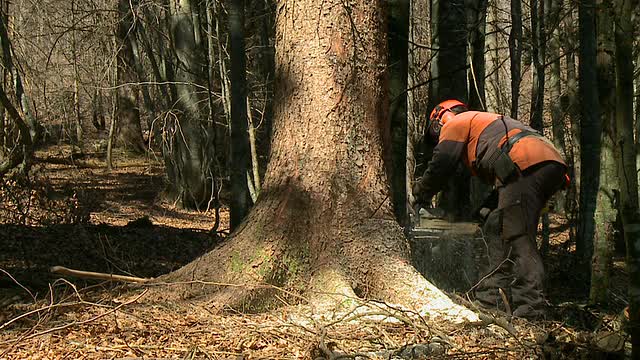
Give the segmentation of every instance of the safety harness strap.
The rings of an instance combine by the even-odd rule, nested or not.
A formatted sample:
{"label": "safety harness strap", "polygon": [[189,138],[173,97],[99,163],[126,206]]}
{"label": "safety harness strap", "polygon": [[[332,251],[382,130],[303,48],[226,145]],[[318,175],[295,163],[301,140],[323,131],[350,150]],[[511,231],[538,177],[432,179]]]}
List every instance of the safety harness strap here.
{"label": "safety harness strap", "polygon": [[541,136],[538,132],[527,130],[523,130],[508,138],[508,141],[503,144],[502,149],[503,152],[508,154],[511,150],[514,145],[521,139],[524,137],[529,136],[536,136],[540,137]]}

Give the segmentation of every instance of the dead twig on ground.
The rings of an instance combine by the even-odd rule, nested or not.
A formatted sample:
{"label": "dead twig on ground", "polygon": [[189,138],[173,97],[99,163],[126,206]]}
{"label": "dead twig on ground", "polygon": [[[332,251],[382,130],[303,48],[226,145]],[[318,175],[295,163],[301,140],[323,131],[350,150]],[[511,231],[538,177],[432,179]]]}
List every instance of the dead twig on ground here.
{"label": "dead twig on ground", "polygon": [[28,293],[35,303],[36,299],[36,298],[33,293],[24,286],[19,282],[8,272],[3,269],[0,268],[0,272],[4,273],[7,276],[17,285]]}
{"label": "dead twig on ground", "polygon": [[117,281],[131,283],[144,283],[148,282],[153,279],[147,278],[142,278],[130,276],[111,274],[77,270],[64,267],[60,266],[55,266],[50,268],[50,272],[53,273],[81,278],[102,280],[109,281]]}
{"label": "dead twig on ground", "polygon": [[115,307],[108,311],[101,314],[95,316],[89,319],[81,321],[76,321],[49,329],[25,336],[24,336],[17,340],[2,353],[0,353],[0,357],[4,356],[7,353],[13,349],[19,342],[27,340],[47,334],[55,332],[69,328],[75,326],[87,324],[95,321],[105,316],[115,312],[121,308],[137,301],[145,295],[149,290],[145,290],[133,299],[123,303]]}

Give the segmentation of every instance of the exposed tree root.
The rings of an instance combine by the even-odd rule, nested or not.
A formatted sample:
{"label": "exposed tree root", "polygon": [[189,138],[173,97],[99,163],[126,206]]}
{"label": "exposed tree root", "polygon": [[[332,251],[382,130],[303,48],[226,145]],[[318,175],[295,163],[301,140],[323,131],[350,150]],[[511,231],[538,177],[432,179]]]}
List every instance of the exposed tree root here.
{"label": "exposed tree root", "polygon": [[[400,228],[394,221],[379,219],[364,219],[356,226],[315,229],[310,225],[301,230],[297,221],[283,228],[273,224],[273,217],[263,217],[259,215],[249,219],[244,228],[219,247],[175,272],[159,278],[157,282],[172,283],[171,290],[161,287],[151,297],[166,300],[205,297],[210,309],[233,309],[251,312],[266,310],[284,304],[307,303],[316,314],[339,313],[372,311],[362,305],[368,299],[379,300],[430,318],[446,319],[453,322],[478,321],[477,314],[456,304],[415,270],[409,262],[409,249]],[[317,237],[340,239],[334,245],[317,249],[318,244],[333,244]],[[301,214],[291,212],[283,216],[285,222]]]}

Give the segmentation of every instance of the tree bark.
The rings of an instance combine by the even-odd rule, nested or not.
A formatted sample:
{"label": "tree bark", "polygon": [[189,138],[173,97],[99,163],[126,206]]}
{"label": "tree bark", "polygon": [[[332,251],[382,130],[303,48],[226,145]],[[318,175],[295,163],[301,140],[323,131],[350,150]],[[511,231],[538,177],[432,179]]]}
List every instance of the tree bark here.
{"label": "tree bark", "polygon": [[599,115],[600,109],[597,91],[598,87],[597,74],[592,70],[596,68],[596,42],[595,7],[595,0],[582,0],[579,6],[580,51],[579,72],[579,89],[581,102],[580,146],[581,150],[580,154],[581,170],[579,205],[580,209],[576,249],[576,254],[584,274],[590,274],[590,264],[593,253],[593,240],[595,228],[594,216],[599,185],[600,161],[600,147],[601,127]]}
{"label": "tree bark", "polygon": [[[214,291],[210,300],[257,310],[267,308],[275,290],[269,284],[298,293],[303,289],[312,303],[320,305],[345,301],[343,296],[373,298],[429,311],[435,316],[451,313],[462,309],[449,303],[437,304],[436,300],[445,301],[446,297],[422,277],[409,263],[409,252],[401,229],[395,221],[389,195],[385,152],[389,150],[389,124],[385,69],[387,52],[382,1],[355,0],[347,3],[335,0],[299,0],[295,2],[280,0],[278,4],[276,32],[276,86],[272,148],[261,195],[245,221],[229,239],[215,250],[160,280],[173,281],[191,280],[216,281],[220,286],[207,286],[203,284],[175,285],[176,293],[158,292],[159,297],[192,296]],[[464,311],[466,318],[474,318],[473,314]]]}
{"label": "tree bark", "polygon": [[393,205],[396,218],[402,226],[406,225],[408,220],[406,174],[407,123],[407,93],[408,55],[408,43],[409,11],[409,0],[394,0],[389,2],[389,33],[388,37],[389,47],[389,95],[392,100],[390,104],[390,120],[392,144],[391,159],[392,168],[390,175]]}
{"label": "tree bark", "polygon": [[547,45],[546,40],[544,0],[531,0],[530,4],[531,8],[532,47],[532,61],[533,65],[532,80],[532,96],[530,116],[530,126],[539,131],[543,131],[544,94],[545,86],[545,49]]}
{"label": "tree bark", "polygon": [[7,95],[2,87],[0,87],[0,102],[14,121],[20,133],[20,140],[15,149],[10,152],[7,159],[1,159],[0,166],[0,179],[4,177],[9,171],[21,165],[21,172],[26,173],[28,172],[33,152],[33,146],[29,132],[29,128],[17,110],[11,103]]}
{"label": "tree bark", "polygon": [[214,163],[215,149],[213,127],[205,111],[207,102],[206,91],[206,62],[198,20],[200,16],[198,7],[190,0],[171,0],[169,3],[172,46],[176,56],[174,73],[169,65],[165,68],[172,73],[166,74],[167,78],[175,81],[175,86],[171,87],[175,100],[176,115],[168,119],[164,126],[163,153],[168,180],[166,195],[177,205],[184,208],[207,209],[213,199],[213,179],[215,175]]}
{"label": "tree bark", "polygon": [[632,351],[632,359],[640,358],[640,220],[636,158],[636,151],[634,139],[633,94],[633,37],[629,35],[634,33],[631,18],[633,8],[630,0],[617,0],[613,8],[617,10],[615,28],[616,90],[616,119],[618,163],[618,175],[620,183],[620,209],[627,250],[627,265],[629,281],[629,292],[630,314],[628,331],[631,335]]}
{"label": "tree bark", "polygon": [[[545,10],[548,14],[549,23],[548,29],[552,30],[548,34],[549,38],[547,50],[549,62],[549,105],[551,114],[552,130],[552,140],[555,146],[562,154],[566,160],[568,160],[566,155],[565,130],[565,120],[567,117],[563,110],[561,98],[562,98],[562,78],[560,45],[561,37],[561,27],[560,18],[562,7],[562,0],[546,0]],[[555,210],[565,209],[565,192],[560,192],[555,194]]]}
{"label": "tree bark", "polygon": [[428,112],[429,86],[427,86],[430,73],[428,67],[432,53],[430,47],[422,45],[431,43],[429,3],[425,2],[419,2],[411,1],[410,8],[408,37],[409,41],[408,57],[407,104],[407,148],[406,152],[407,160],[406,169],[407,173],[406,180],[406,191],[408,195],[408,204],[413,205],[415,201],[411,192],[412,182],[416,173],[421,174],[424,170],[423,166],[426,162],[424,158],[424,129]]}
{"label": "tree bark", "polygon": [[[465,103],[468,102],[467,70],[468,66],[467,51],[467,43],[468,37],[467,33],[465,1],[461,0],[444,1],[436,0],[437,6],[432,6],[432,21],[436,21],[437,32],[433,33],[434,44],[433,48],[437,49],[433,60],[437,65],[437,71],[432,71],[432,83],[431,92],[432,108],[440,102],[449,99],[457,99]],[[468,219],[472,211],[470,200],[470,180],[471,176],[468,170],[460,164],[454,177],[450,180],[448,188],[443,192],[439,205],[443,208],[450,218],[459,220]]]}
{"label": "tree bark", "polygon": [[618,191],[618,180],[616,174],[616,163],[613,155],[614,147],[613,137],[615,133],[615,74],[613,54],[614,49],[612,8],[613,4],[611,0],[597,0],[597,40],[598,44],[597,53],[598,95],[601,108],[601,121],[603,130],[601,139],[602,143],[600,155],[600,186],[598,192],[595,213],[595,229],[593,241],[594,252],[592,261],[590,295],[590,301],[594,303],[606,303],[608,295],[609,276],[612,261],[613,243],[612,232],[616,214],[614,203],[614,191]]}
{"label": "tree bark", "polygon": [[[73,112],[75,120],[75,134],[76,144],[81,148],[82,148],[84,133],[82,125],[81,109],[80,108],[79,77],[78,62],[77,45],[76,30],[72,29],[71,33],[72,41],[71,48],[72,46],[73,70],[74,75],[73,88]],[[76,24],[76,4],[75,0],[71,0],[71,7],[72,23]]]}
{"label": "tree bark", "polygon": [[232,0],[229,4],[230,60],[231,80],[231,124],[230,131],[231,135],[229,164],[230,168],[230,184],[231,188],[230,211],[230,223],[232,231],[237,228],[248,212],[250,204],[250,199],[247,184],[247,174],[250,162],[250,149],[248,137],[247,108],[247,91],[245,63],[246,63],[244,40],[244,0]]}
{"label": "tree bark", "polygon": [[135,30],[133,20],[133,10],[130,6],[136,6],[138,2],[131,2],[128,0],[119,0],[117,6],[119,22],[117,26],[116,36],[118,77],[119,83],[117,99],[117,126],[116,131],[119,143],[125,150],[137,153],[144,153],[145,149],[140,120],[139,101],[138,89],[136,84],[137,80],[135,69],[135,62],[131,39],[135,34]]}
{"label": "tree bark", "polygon": [[[564,34],[562,45],[563,49],[566,54],[566,95],[562,97],[563,107],[569,117],[570,139],[569,146],[566,147],[570,170],[570,174],[572,178],[571,184],[567,192],[566,211],[570,220],[576,220],[578,210],[581,169],[581,163],[578,159],[580,152],[580,107],[576,59],[577,29],[575,25],[573,10],[569,10],[563,21]],[[570,229],[569,235],[571,240],[577,242],[577,231]]]}
{"label": "tree bark", "polygon": [[511,111],[510,116],[515,119],[518,119],[519,97],[521,78],[522,37],[522,5],[521,0],[511,0],[511,20],[512,22],[511,31],[509,35],[509,47],[511,67],[510,66],[511,76]]}
{"label": "tree bark", "polygon": [[[12,78],[13,82],[13,88],[16,102],[22,113],[22,117],[29,130],[28,134],[31,138],[30,142],[34,144],[38,142],[41,131],[41,126],[31,112],[29,98],[25,92],[21,75],[19,71],[18,67],[14,66],[13,51],[11,43],[11,39],[9,33],[9,2],[5,2],[1,7],[4,14],[0,15],[0,43],[2,54],[2,61],[4,76]],[[7,131],[10,127],[9,124],[5,124]],[[6,84],[3,84],[6,90]]]}
{"label": "tree bark", "polygon": [[503,82],[501,75],[503,69],[504,59],[501,40],[503,31],[501,27],[500,15],[501,11],[497,3],[495,4],[491,3],[489,6],[488,16],[490,29],[490,33],[487,37],[487,50],[489,66],[487,70],[488,74],[487,80],[491,90],[488,93],[489,97],[487,101],[487,111],[498,113],[507,113],[511,102],[507,100],[508,96],[504,93],[508,90]]}
{"label": "tree bark", "polygon": [[[469,60],[470,68],[468,72],[469,96],[468,105],[470,109],[486,111],[485,80],[486,75],[485,66],[485,44],[486,22],[488,0],[466,0],[467,22],[469,41]],[[470,190],[469,188],[471,209],[475,209],[479,207],[489,191],[492,188],[475,176],[470,179]]]}
{"label": "tree bark", "polygon": [[[19,133],[19,137],[16,143],[11,142],[8,135],[1,150],[0,167],[0,179],[4,177],[8,172],[18,167],[22,174],[26,174],[28,172],[33,154],[33,142],[36,138],[35,133],[35,128],[31,127],[35,122],[25,121],[21,115],[11,102],[5,90],[5,84],[1,84],[0,89],[0,105],[13,121],[13,125],[8,122],[3,124],[8,130],[15,126]],[[2,65],[8,75],[14,71],[14,84],[18,101],[25,99],[21,81],[18,73],[13,65],[11,43],[7,29],[8,25],[8,3],[1,6],[2,12],[6,11],[6,14],[0,12],[0,40],[2,59]]]}
{"label": "tree bark", "polygon": [[468,73],[469,95],[468,105],[471,109],[482,110],[486,110],[485,79],[485,49],[486,23],[488,0],[467,0],[466,9],[467,7],[467,23],[469,35],[469,48],[470,68]]}

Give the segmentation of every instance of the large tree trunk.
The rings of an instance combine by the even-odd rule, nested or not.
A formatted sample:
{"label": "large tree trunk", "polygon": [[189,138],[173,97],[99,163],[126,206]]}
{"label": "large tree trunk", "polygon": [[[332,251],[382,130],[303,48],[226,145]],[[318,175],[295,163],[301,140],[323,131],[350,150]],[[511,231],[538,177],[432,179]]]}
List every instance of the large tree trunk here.
{"label": "large tree trunk", "polygon": [[430,48],[420,44],[431,44],[429,3],[410,1],[409,28],[408,32],[409,44],[408,54],[407,105],[407,132],[406,169],[407,173],[406,180],[406,186],[408,197],[408,204],[413,205],[415,201],[411,192],[412,182],[416,173],[421,174],[424,170],[424,149],[423,136],[428,110],[429,88],[428,84],[430,72],[428,66],[432,53]]}
{"label": "large tree trunk", "polygon": [[[565,123],[566,115],[563,111],[561,99],[562,93],[562,79],[560,46],[561,36],[560,16],[562,8],[562,0],[546,0],[545,9],[549,15],[548,29],[552,29],[549,34],[549,39],[547,51],[549,62],[549,103],[551,115],[553,140],[555,147],[564,155],[565,159],[567,154],[565,140]],[[555,194],[555,207],[557,211],[565,208],[565,192],[560,192]]]}
{"label": "large tree trunk", "polygon": [[[579,104],[578,85],[576,59],[577,30],[574,19],[573,10],[569,10],[563,21],[564,34],[562,44],[563,49],[566,54],[566,95],[562,96],[563,107],[566,113],[569,117],[570,140],[566,148],[566,152],[569,163],[572,180],[566,195],[567,200],[565,209],[571,221],[576,220],[580,185],[581,163],[577,158],[580,153],[580,132],[581,134],[579,115],[580,109]],[[575,241],[577,232],[570,228],[570,239]]]}
{"label": "large tree trunk", "polygon": [[[25,124],[28,126],[30,139],[30,144],[38,143],[41,127],[32,113],[29,105],[30,101],[23,86],[22,77],[18,68],[14,63],[12,43],[9,33],[9,2],[5,2],[0,4],[3,14],[0,15],[0,42],[2,65],[5,77],[12,78],[13,82],[13,88],[11,92],[15,95],[15,99]],[[6,78],[3,78],[3,85],[6,93],[8,93],[7,86],[8,82]],[[5,136],[8,136],[11,131],[11,124],[5,124],[7,133]],[[9,112],[9,116],[13,118],[13,114]]]}
{"label": "large tree trunk", "polygon": [[631,2],[627,0],[617,0],[613,8],[617,9],[615,29],[616,88],[616,115],[618,174],[620,185],[620,209],[627,250],[627,265],[629,281],[629,294],[630,312],[629,333],[631,334],[632,352],[632,358],[636,359],[640,358],[640,220],[636,158],[636,152],[634,139],[633,112],[633,53],[632,49],[633,39],[630,35],[634,33],[631,20],[632,6]]}
{"label": "large tree trunk", "polygon": [[15,145],[16,149],[10,151],[7,158],[0,157],[0,179],[2,179],[7,173],[17,167],[24,175],[28,172],[31,159],[33,155],[33,148],[30,135],[29,134],[29,128],[9,99],[3,88],[0,86],[0,102],[11,117],[15,123],[20,135],[19,142]]}
{"label": "large tree trunk", "polygon": [[[176,116],[168,117],[164,127],[163,154],[167,171],[168,183],[167,196],[180,207],[203,209],[209,207],[212,197],[215,152],[214,147],[213,125],[209,120],[206,110],[207,98],[205,91],[207,89],[206,82],[205,60],[199,21],[200,17],[197,3],[190,0],[170,0],[171,32],[176,58],[175,74],[165,75],[170,79],[175,76],[175,86],[172,86],[172,98],[177,99],[175,106],[177,110]],[[172,70],[167,65],[166,70]]]}
{"label": "large tree trunk", "polygon": [[616,164],[613,154],[613,143],[615,116],[615,78],[613,58],[613,19],[610,10],[613,5],[611,0],[598,0],[597,24],[598,34],[597,64],[598,76],[598,93],[601,107],[602,137],[600,173],[600,185],[595,213],[595,230],[593,242],[594,253],[592,263],[590,295],[590,301],[594,303],[605,303],[608,296],[609,277],[613,250],[613,224],[615,220],[616,213],[614,205],[614,191],[618,190],[618,181],[616,173]]}
{"label": "large tree trunk", "polygon": [[[433,48],[437,50],[434,56],[436,67],[432,65],[431,108],[440,102],[449,99],[457,99],[463,102],[468,102],[467,68],[468,64],[467,53],[467,16],[464,0],[453,0],[449,1],[434,1],[432,8],[432,20],[435,24],[433,35]],[[470,173],[461,163],[454,177],[449,182],[449,186],[444,191],[439,204],[452,219],[468,219],[472,211],[470,200]]]}
{"label": "large tree trunk", "polygon": [[544,7],[544,0],[531,0],[530,5],[532,36],[532,61],[533,65],[532,80],[532,94],[530,118],[530,126],[535,129],[542,132],[543,128],[544,95],[545,83],[545,49],[547,45],[546,41]]}
{"label": "large tree trunk", "polygon": [[469,48],[470,68],[468,72],[469,95],[468,104],[470,108],[480,110],[486,110],[485,81],[485,49],[486,23],[488,0],[466,0],[467,22],[469,37]]}
{"label": "large tree trunk", "polygon": [[117,58],[118,79],[121,85],[117,91],[117,101],[116,130],[119,142],[122,147],[128,151],[136,153],[143,153],[145,149],[140,120],[139,101],[137,82],[137,78],[135,70],[135,62],[131,39],[135,34],[134,29],[132,5],[136,6],[136,2],[131,2],[128,0],[119,0],[117,6],[119,22],[116,33],[116,43],[118,47]]}
{"label": "large tree trunk", "polygon": [[390,178],[393,204],[396,217],[401,225],[406,225],[408,220],[406,174],[407,126],[407,91],[408,59],[408,44],[409,12],[409,0],[394,0],[389,2],[389,75],[389,95],[392,100],[390,104],[390,119],[392,146],[391,156],[392,160],[392,169]]}
{"label": "large tree trunk", "polygon": [[410,264],[407,243],[394,217],[390,201],[387,170],[389,138],[386,73],[387,47],[382,1],[357,0],[346,3],[336,0],[299,0],[295,2],[280,0],[278,4],[276,35],[276,86],[273,139],[270,159],[260,196],[245,221],[228,240],[214,251],[162,279],[172,281],[211,280],[232,286],[176,285],[176,292],[162,296],[192,296],[218,290],[212,299],[235,305],[245,305],[260,308],[269,304],[269,294],[276,290],[268,284],[293,290],[304,289],[312,303],[324,304],[333,295],[373,298],[431,311],[435,315],[460,311],[473,319],[473,314],[446,301],[446,297],[422,277]]}
{"label": "large tree trunk", "polygon": [[230,54],[231,74],[231,117],[230,130],[231,134],[229,163],[230,169],[231,196],[230,203],[230,225],[232,230],[237,228],[248,212],[250,203],[247,181],[250,159],[250,153],[247,117],[247,90],[245,66],[244,25],[244,0],[232,0],[229,4],[229,29],[231,50]]}
{"label": "large tree trunk", "polygon": [[498,113],[506,113],[510,105],[510,101],[506,100],[509,96],[505,93],[510,89],[506,89],[501,76],[504,62],[503,55],[502,32],[500,16],[502,12],[497,3],[491,2],[489,6],[488,17],[490,26],[489,33],[487,37],[487,43],[488,67],[487,72],[489,75],[487,80],[490,87],[488,94],[486,107],[487,111]]}
{"label": "large tree trunk", "polygon": [[518,119],[519,97],[521,78],[522,37],[522,4],[521,0],[511,0],[511,17],[512,27],[509,36],[509,43],[510,61],[511,65],[510,69],[511,73],[511,118]]}
{"label": "large tree trunk", "polygon": [[[469,63],[468,80],[469,94],[468,105],[470,109],[486,111],[485,80],[485,45],[486,23],[488,0],[466,0],[467,24],[469,41]],[[471,209],[479,208],[485,198],[492,188],[477,177],[470,178],[470,199]]]}
{"label": "large tree trunk", "polygon": [[599,115],[600,109],[598,98],[597,74],[592,70],[596,68],[596,43],[595,0],[582,0],[579,6],[580,50],[579,73],[579,88],[581,103],[580,159],[581,165],[581,173],[579,203],[580,212],[579,216],[576,253],[584,274],[590,274],[590,264],[593,252],[593,239],[595,228],[594,216],[599,185],[600,159],[600,146],[601,128]]}
{"label": "large tree trunk", "polygon": [[[9,96],[5,90],[5,81],[0,86],[0,104],[5,112],[10,116],[5,120],[14,120],[1,124],[7,128],[1,130],[6,131],[5,138],[0,149],[0,179],[5,176],[8,172],[16,168],[25,175],[28,172],[33,154],[33,141],[35,138],[34,126],[35,122],[24,120],[22,116],[10,101]],[[16,95],[18,102],[27,98],[23,91],[21,81],[17,69],[13,66],[11,44],[8,31],[8,3],[0,3],[0,51],[2,66],[8,76],[13,72]],[[18,131],[19,135],[17,141],[13,142],[10,134],[14,129]],[[28,112],[22,112],[28,116]]]}

